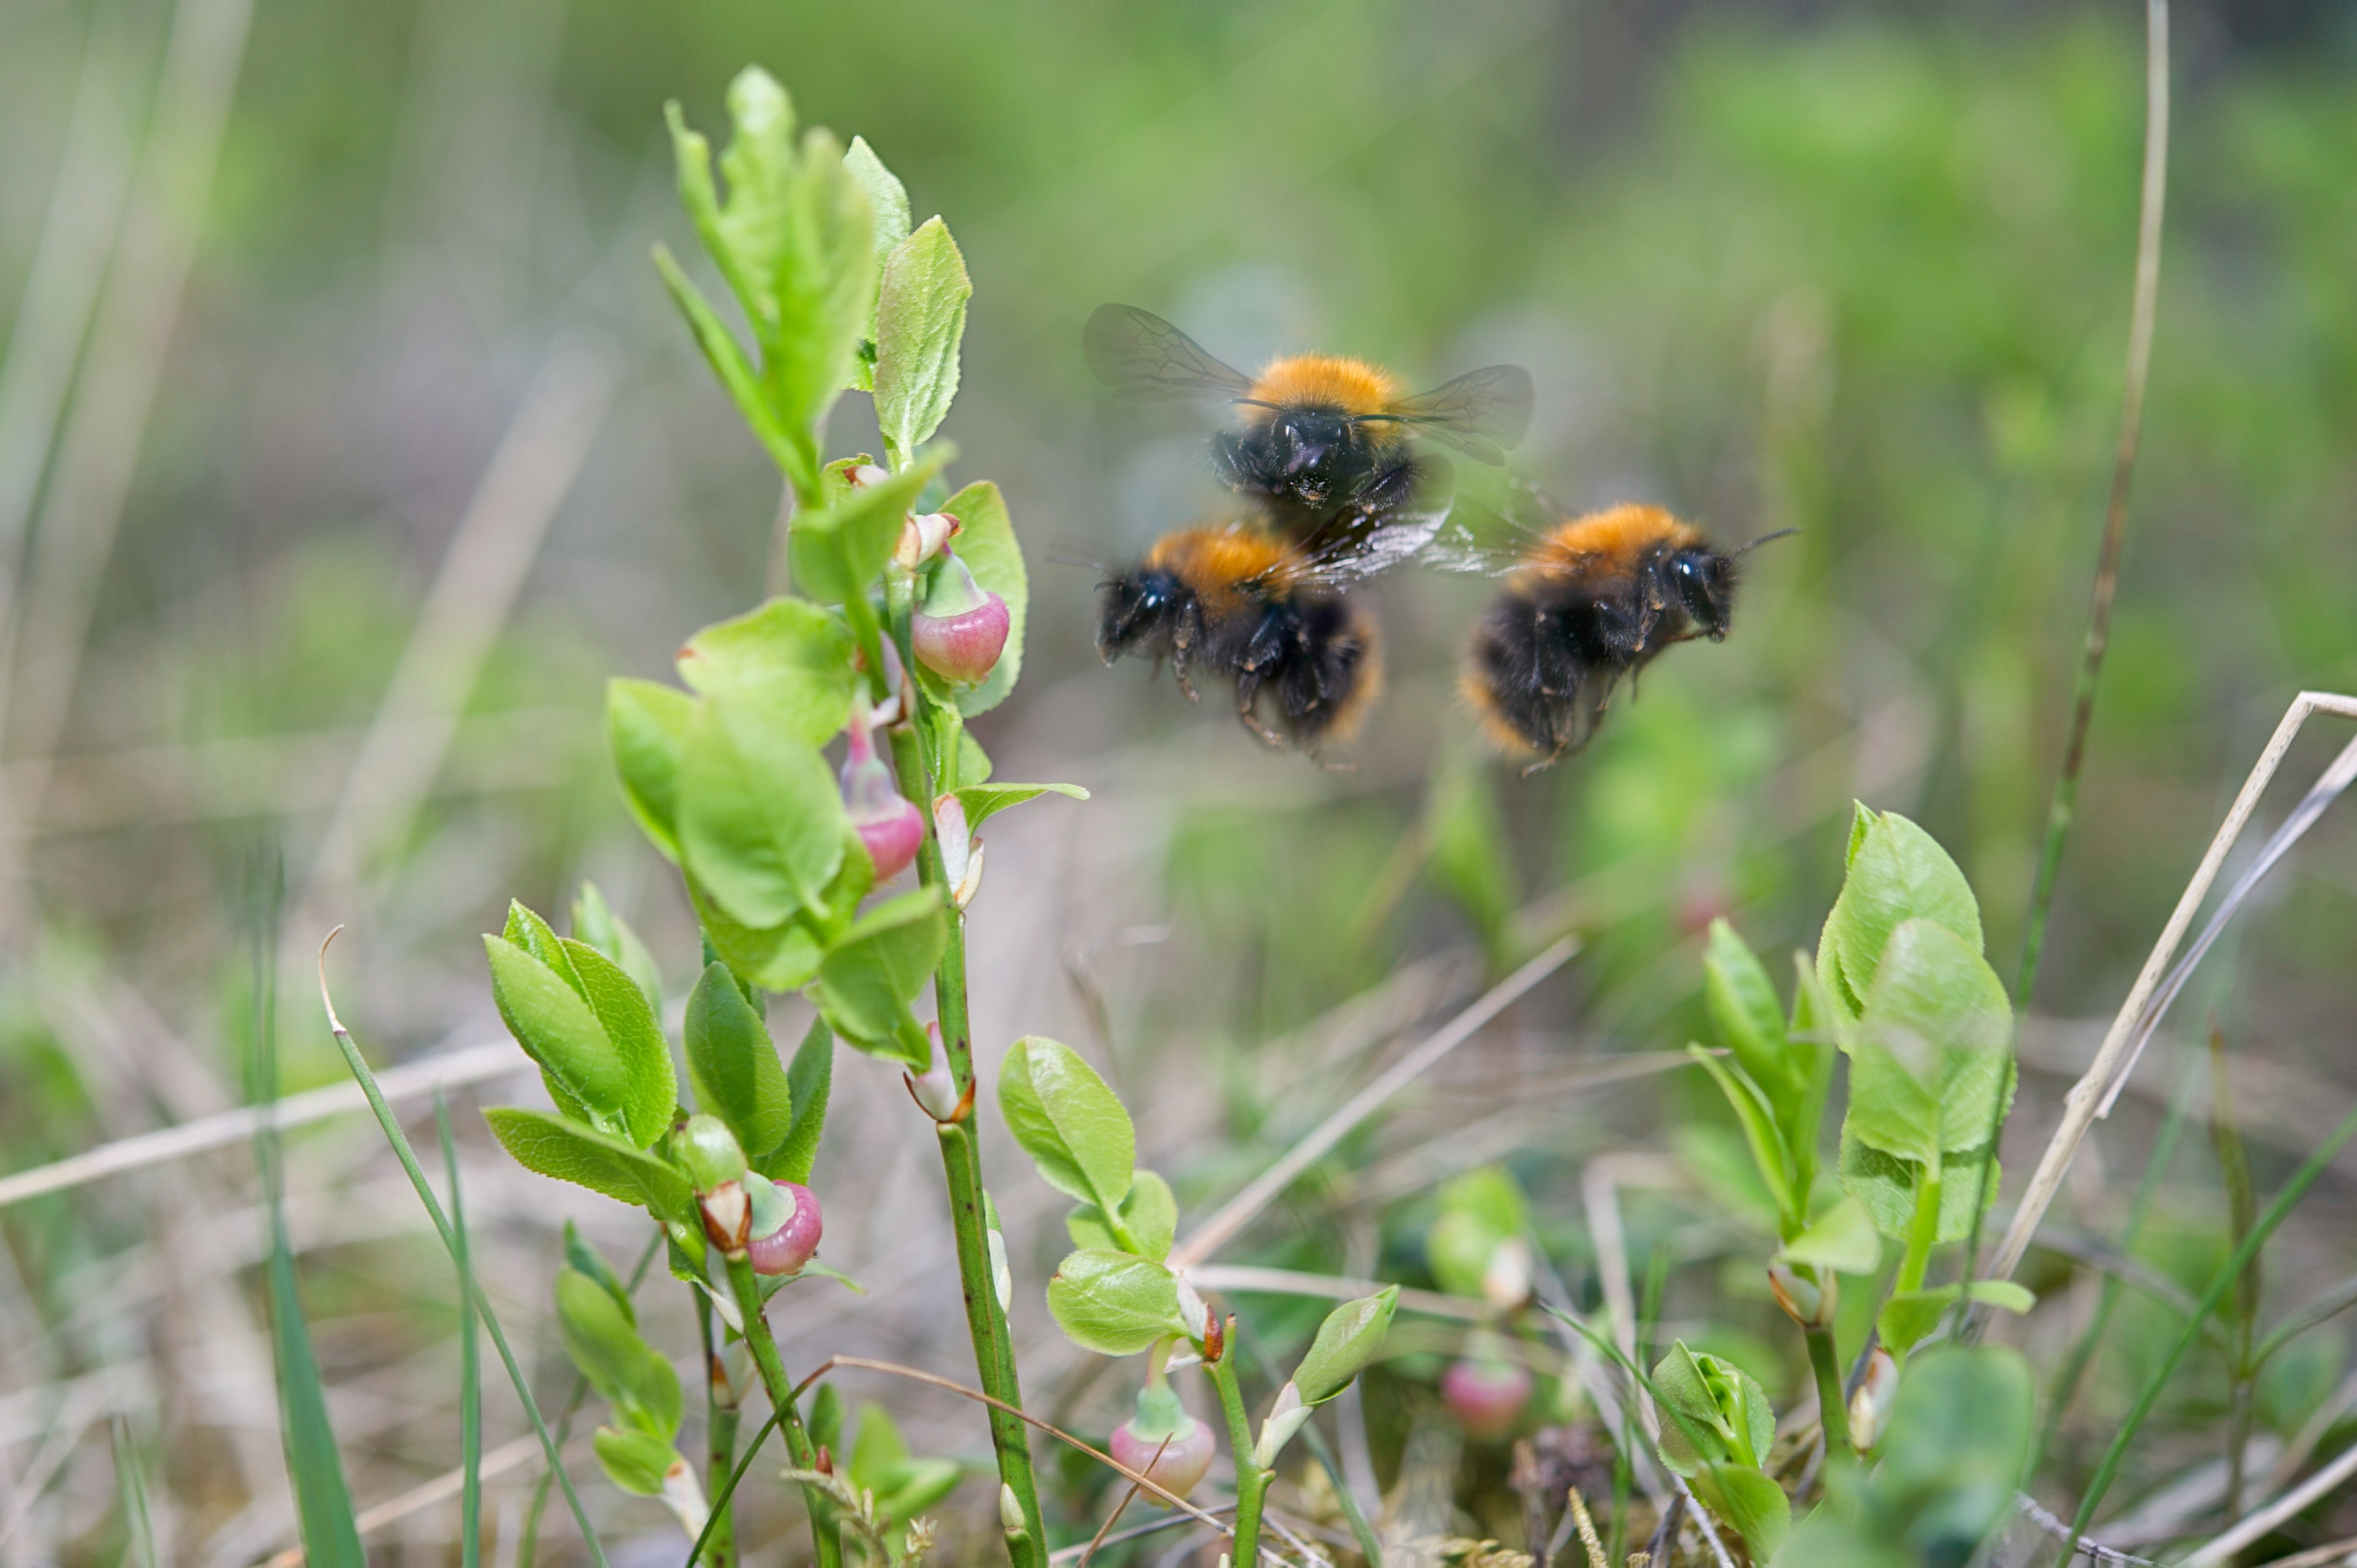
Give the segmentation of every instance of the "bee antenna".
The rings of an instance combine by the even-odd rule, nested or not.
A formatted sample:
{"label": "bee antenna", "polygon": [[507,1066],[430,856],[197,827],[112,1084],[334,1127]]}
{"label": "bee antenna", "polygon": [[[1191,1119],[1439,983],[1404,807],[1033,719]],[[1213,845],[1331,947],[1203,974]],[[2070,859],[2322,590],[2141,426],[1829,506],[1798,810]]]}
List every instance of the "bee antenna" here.
{"label": "bee antenna", "polygon": [[1114,570],[1113,564],[1100,559],[1054,553],[1050,553],[1041,558],[1055,564],[1083,568],[1106,573]]}
{"label": "bee antenna", "polygon": [[1227,399],[1232,405],[1244,405],[1273,409],[1278,408],[1279,404],[1266,400],[1246,396],[1239,396]]}
{"label": "bee antenna", "polygon": [[1788,527],[1754,538],[1730,553],[1739,556],[1765,543],[1791,535],[1796,534],[1801,531],[1796,527]]}

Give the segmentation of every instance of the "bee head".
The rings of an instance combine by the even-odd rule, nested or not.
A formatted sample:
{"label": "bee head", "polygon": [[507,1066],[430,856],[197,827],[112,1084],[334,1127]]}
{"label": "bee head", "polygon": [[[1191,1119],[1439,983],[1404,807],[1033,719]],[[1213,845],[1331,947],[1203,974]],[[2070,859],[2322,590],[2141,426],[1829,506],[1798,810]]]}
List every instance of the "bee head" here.
{"label": "bee head", "polygon": [[1349,418],[1337,408],[1289,408],[1279,413],[1275,430],[1282,446],[1283,474],[1287,486],[1308,501],[1322,500],[1334,485],[1337,462],[1352,444],[1353,427]]}
{"label": "bee head", "polygon": [[1681,607],[1701,630],[1715,640],[1724,638],[1729,626],[1738,570],[1733,558],[1702,547],[1677,551],[1666,563],[1666,574]]}
{"label": "bee head", "polygon": [[1135,644],[1168,631],[1177,603],[1185,591],[1173,574],[1146,566],[1124,575],[1110,575],[1100,584],[1100,615],[1096,643],[1101,658],[1109,664]]}

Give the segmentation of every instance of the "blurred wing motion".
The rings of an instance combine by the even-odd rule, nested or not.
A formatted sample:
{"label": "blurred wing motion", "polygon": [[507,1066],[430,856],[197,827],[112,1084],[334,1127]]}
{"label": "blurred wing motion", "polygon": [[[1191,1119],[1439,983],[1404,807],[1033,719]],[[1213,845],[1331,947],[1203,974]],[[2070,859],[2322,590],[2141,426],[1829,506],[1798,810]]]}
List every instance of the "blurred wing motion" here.
{"label": "blurred wing motion", "polygon": [[1437,569],[1494,577],[1503,577],[1545,558],[1551,533],[1569,515],[1556,503],[1526,481],[1517,480],[1501,506],[1459,495],[1417,553],[1421,564]]}
{"label": "blurred wing motion", "polygon": [[1108,303],[1093,312],[1083,328],[1083,349],[1089,364],[1099,380],[1124,396],[1177,398],[1207,395],[1232,399],[1248,396],[1252,384],[1249,379],[1214,358],[1165,320],[1136,307]]}
{"label": "blurred wing motion", "polygon": [[1302,542],[1299,557],[1286,567],[1286,578],[1294,586],[1338,589],[1410,563],[1425,562],[1449,566],[1447,561],[1432,562],[1432,553],[1452,530],[1453,478],[1445,461],[1426,458],[1415,492],[1405,505],[1372,514],[1351,508],[1331,516]]}
{"label": "blurred wing motion", "polygon": [[1528,428],[1534,395],[1530,373],[1519,367],[1501,365],[1478,370],[1424,394],[1399,402],[1383,416],[1415,426],[1419,432],[1478,461],[1493,467],[1503,466],[1505,450],[1518,444]]}

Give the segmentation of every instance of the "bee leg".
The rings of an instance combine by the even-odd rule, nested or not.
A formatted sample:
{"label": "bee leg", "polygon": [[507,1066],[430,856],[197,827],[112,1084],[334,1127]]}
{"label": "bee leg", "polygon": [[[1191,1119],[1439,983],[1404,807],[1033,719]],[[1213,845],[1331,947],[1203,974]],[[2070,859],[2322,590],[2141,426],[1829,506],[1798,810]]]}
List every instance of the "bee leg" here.
{"label": "bee leg", "polygon": [[1256,670],[1246,668],[1239,671],[1237,686],[1239,718],[1246,728],[1274,749],[1286,746],[1286,737],[1265,724],[1257,713],[1257,700],[1261,686],[1261,676]]}
{"label": "bee leg", "polygon": [[1172,636],[1171,657],[1173,674],[1178,687],[1190,702],[1200,700],[1189,675],[1190,657],[1194,641],[1200,628],[1200,606],[1189,603],[1180,614]]}
{"label": "bee leg", "polygon": [[1355,508],[1370,518],[1389,514],[1405,507],[1415,496],[1425,476],[1423,467],[1413,459],[1372,473],[1352,499]]}

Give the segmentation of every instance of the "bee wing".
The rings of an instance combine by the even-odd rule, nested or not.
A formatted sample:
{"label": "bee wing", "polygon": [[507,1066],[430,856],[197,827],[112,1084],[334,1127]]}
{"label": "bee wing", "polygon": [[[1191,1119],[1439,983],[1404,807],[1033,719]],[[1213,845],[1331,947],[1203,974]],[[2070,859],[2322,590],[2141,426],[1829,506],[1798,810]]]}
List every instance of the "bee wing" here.
{"label": "bee wing", "polygon": [[1101,381],[1126,396],[1173,398],[1203,395],[1233,398],[1250,393],[1250,380],[1209,354],[1168,322],[1135,306],[1108,304],[1096,308],[1083,328],[1083,349],[1090,366]]}
{"label": "bee wing", "polygon": [[1534,555],[1544,549],[1547,535],[1542,519],[1558,516],[1561,510],[1525,483],[1517,483],[1503,510],[1482,500],[1461,497],[1419,555],[1423,564],[1441,570],[1496,577],[1508,575],[1529,564]]}
{"label": "bee wing", "polygon": [[1396,403],[1387,415],[1417,427],[1422,433],[1478,461],[1495,467],[1504,465],[1504,450],[1518,444],[1527,430],[1534,397],[1530,374],[1520,367],[1501,365],[1478,370],[1421,395]]}
{"label": "bee wing", "polygon": [[1425,560],[1448,530],[1453,499],[1445,472],[1428,476],[1415,498],[1404,506],[1375,514],[1345,510],[1327,521],[1303,542],[1300,558],[1287,566],[1288,580],[1297,585],[1338,588],[1375,576],[1396,566]]}

